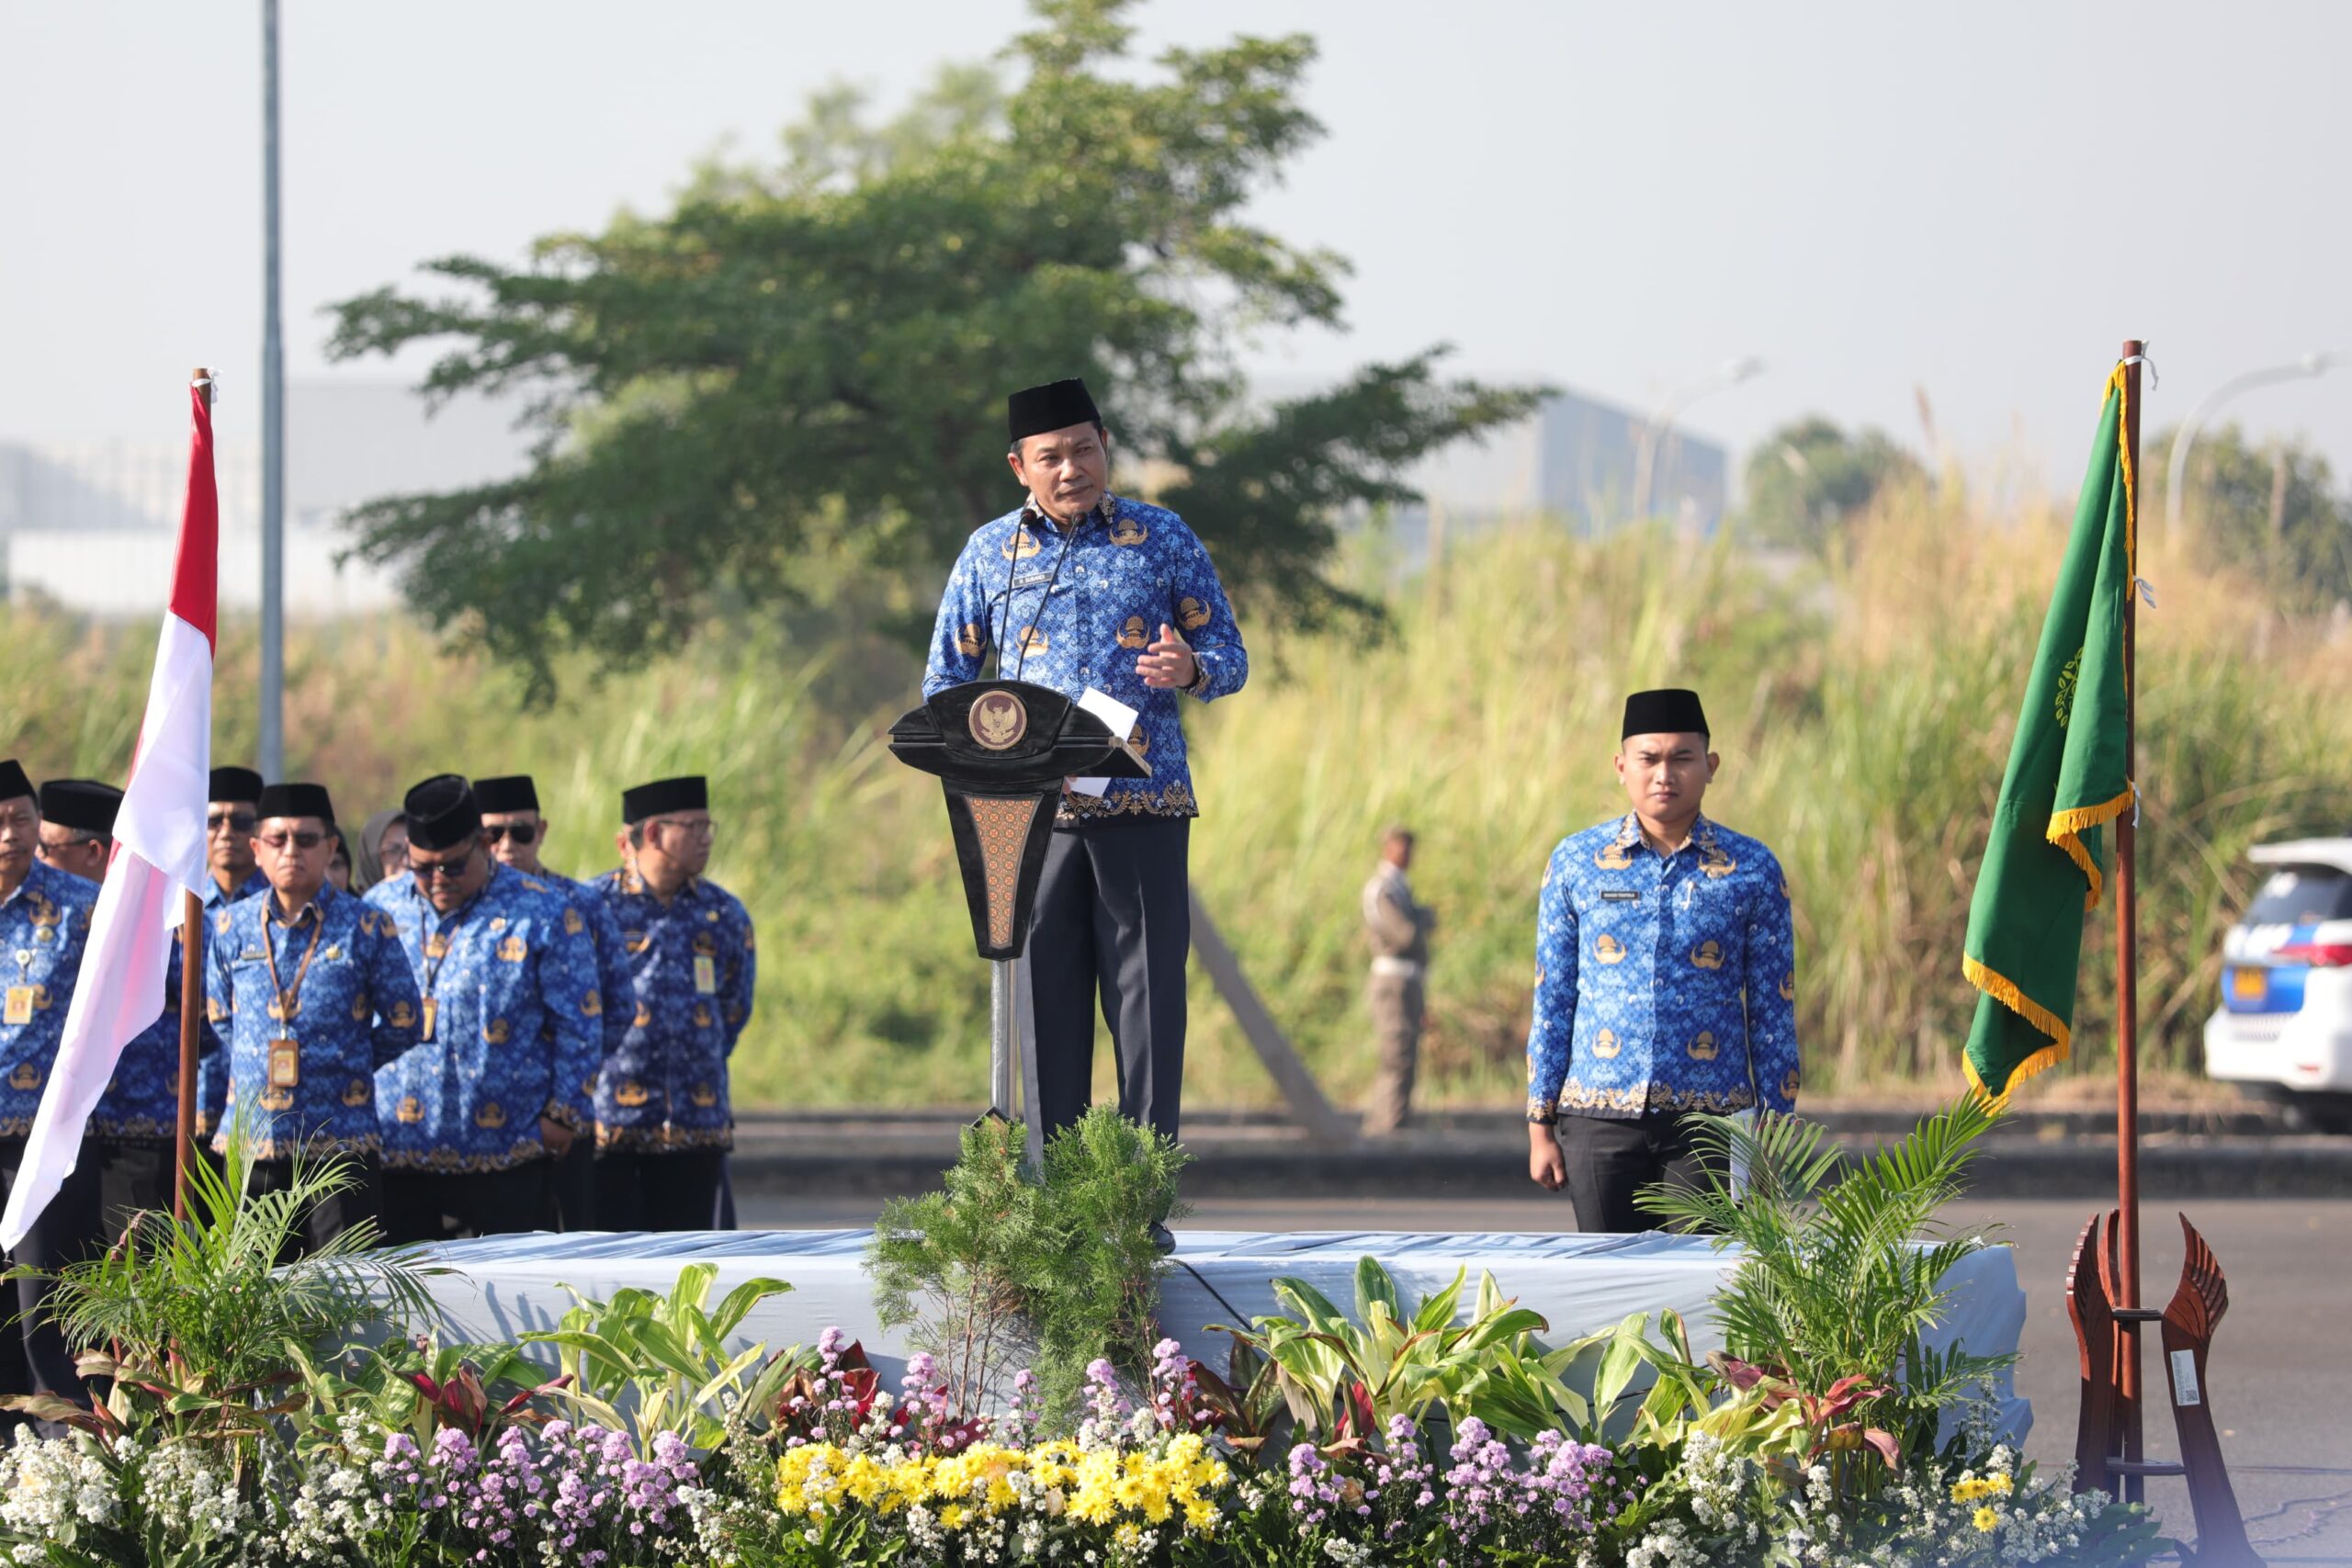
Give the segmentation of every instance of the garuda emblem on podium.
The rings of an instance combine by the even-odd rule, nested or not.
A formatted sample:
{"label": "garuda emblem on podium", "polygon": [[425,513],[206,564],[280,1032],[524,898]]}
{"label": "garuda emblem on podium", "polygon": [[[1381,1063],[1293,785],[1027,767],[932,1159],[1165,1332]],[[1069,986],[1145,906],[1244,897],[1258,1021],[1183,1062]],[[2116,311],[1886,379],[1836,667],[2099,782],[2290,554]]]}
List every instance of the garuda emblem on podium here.
{"label": "garuda emblem on podium", "polygon": [[1028,723],[1027,710],[1018,697],[1008,692],[999,691],[987,694],[972,704],[969,714],[969,729],[975,740],[986,750],[1002,751],[1018,744],[1026,733]]}

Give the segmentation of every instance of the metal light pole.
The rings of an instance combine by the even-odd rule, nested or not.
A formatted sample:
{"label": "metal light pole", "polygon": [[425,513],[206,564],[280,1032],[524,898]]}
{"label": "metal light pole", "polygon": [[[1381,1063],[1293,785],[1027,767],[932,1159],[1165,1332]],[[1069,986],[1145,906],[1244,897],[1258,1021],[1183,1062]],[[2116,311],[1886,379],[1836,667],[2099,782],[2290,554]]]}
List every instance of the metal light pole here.
{"label": "metal light pole", "polygon": [[2318,377],[2345,359],[2345,355],[2333,351],[2310,352],[2295,362],[2246,372],[2223,382],[2191,409],[2179,426],[2170,448],[2165,491],[2166,537],[2173,536],[2181,520],[2187,462],[2193,441],[2211,414],[2229,400],[2252,388],[2281,381]]}
{"label": "metal light pole", "polygon": [[262,542],[260,692],[258,765],[266,781],[279,782],[285,778],[283,713],[284,653],[283,649],[284,401],[280,243],[280,189],[277,0],[262,0],[263,53],[265,310],[262,379]]}
{"label": "metal light pole", "polygon": [[1733,387],[1763,372],[1763,361],[1754,357],[1743,357],[1727,362],[1718,369],[1671,390],[1645,424],[1637,453],[1631,514],[1636,522],[1648,519],[1658,448],[1680,411],[1707,395]]}

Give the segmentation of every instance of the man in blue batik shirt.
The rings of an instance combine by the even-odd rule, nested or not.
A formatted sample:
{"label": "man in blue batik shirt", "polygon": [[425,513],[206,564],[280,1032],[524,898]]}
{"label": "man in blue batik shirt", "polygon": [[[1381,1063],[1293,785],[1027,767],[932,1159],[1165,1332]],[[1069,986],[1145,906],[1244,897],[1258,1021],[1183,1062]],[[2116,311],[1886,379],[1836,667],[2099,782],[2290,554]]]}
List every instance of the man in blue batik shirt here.
{"label": "man in blue batik shirt", "polygon": [[[258,824],[257,802],[264,784],[260,774],[248,767],[227,766],[210,769],[206,822],[209,881],[200,897],[209,934],[223,907],[267,890],[267,879],[258,871],[252,841]],[[227,1068],[216,1032],[208,1021],[200,1024],[196,1132],[206,1140],[220,1129],[226,1114]],[[168,959],[164,1014],[155,1030],[168,1031],[173,1071],[176,1072],[182,965],[179,943],[173,942]],[[168,1141],[157,1155],[155,1178],[145,1184],[167,1200],[171,1190]],[[172,1117],[175,1140],[176,1090],[175,1087]]]}
{"label": "man in blue batik shirt", "polygon": [[923,684],[925,695],[979,678],[992,654],[998,676],[1035,682],[1075,699],[1093,688],[1138,711],[1136,743],[1153,771],[1149,779],[1112,781],[1099,796],[1066,790],[1042,873],[1025,955],[1016,967],[1022,1036],[1031,1043],[1029,1100],[1047,1134],[1077,1120],[1089,1103],[1097,997],[1118,1055],[1121,1112],[1172,1138],[1179,1134],[1190,927],[1187,892],[1189,822],[1197,813],[1179,709],[1180,694],[1208,702],[1240,690],[1248,677],[1248,653],[1207,549],[1176,513],[1110,494],[1108,434],[1084,382],[1068,379],[1012,394],[1008,406],[1011,470],[1030,494],[1023,507],[980,527],[963,548],[942,598]]}
{"label": "man in blue batik shirt", "polygon": [[622,932],[632,988],[631,1010],[618,1044],[606,1063],[597,1099],[597,1224],[609,1229],[696,1230],[712,1227],[732,1130],[728,1063],[752,1011],[756,964],[752,926],[742,903],[705,876],[716,834],[704,778],[688,776],[657,781],[624,791],[618,845],[625,865],[594,882]]}
{"label": "man in blue batik shirt", "polygon": [[[164,1015],[126,1044],[107,1088],[85,1127],[98,1166],[104,1232],[115,1234],[132,1210],[164,1208],[171,1200],[169,1153],[175,1144],[177,1114],[178,993],[171,992]],[[40,857],[51,867],[102,883],[123,792],[98,780],[49,780],[40,786]]]}
{"label": "man in blue batik shirt", "polygon": [[231,1134],[243,1134],[254,1192],[284,1191],[291,1183],[294,1158],[334,1155],[351,1161],[354,1185],[321,1200],[300,1217],[288,1254],[319,1247],[362,1221],[379,1219],[381,1207],[380,1137],[375,1101],[375,1074],[416,1043],[421,1005],[415,981],[390,922],[358,898],[327,886],[326,868],[336,848],[332,801],[323,786],[300,783],[269,785],[260,792],[255,854],[272,891],[231,905],[215,915],[207,951],[209,1019],[223,1034],[228,1064],[230,1120],[214,1143],[224,1153]]}
{"label": "man in blue batik shirt", "polygon": [[[594,886],[547,870],[540,856],[549,829],[530,775],[506,775],[474,779],[473,787],[482,817],[484,837],[499,863],[553,886],[573,906],[565,925],[586,930],[595,946],[602,1006],[604,1056],[611,1055],[628,1022],[634,1000],[621,934],[604,898]],[[582,1135],[557,1163],[552,1187],[555,1228],[576,1231],[596,1228],[594,1201],[595,1151],[593,1139]],[[592,1100],[596,1089],[593,1081],[582,1086]]]}
{"label": "man in blue batik shirt", "polygon": [[[0,761],[0,1201],[15,1185],[32,1122],[55,1058],[99,889],[98,885],[36,860],[40,818],[34,787],[16,760]],[[0,1325],[0,1393],[51,1393],[87,1405],[88,1400],[58,1327],[38,1310],[52,1288],[49,1280],[20,1277],[14,1283],[16,1322]],[[6,1260],[9,1266],[48,1271],[81,1258],[100,1245],[98,1161],[86,1143],[59,1192]]]}
{"label": "man in blue batik shirt", "polygon": [[442,1240],[450,1228],[482,1235],[537,1228],[545,1213],[549,1170],[588,1125],[593,1111],[584,1087],[594,1079],[603,1050],[603,1007],[593,938],[566,919],[572,907],[551,885],[498,864],[484,841],[478,802],[464,778],[445,773],[408,791],[409,872],[370,889],[366,901],[391,919],[417,981],[419,1044],[377,1073],[377,1108],[383,1143],[385,1231],[392,1242]]}
{"label": "man in blue batik shirt", "polygon": [[1801,1081],[1794,1017],[1793,943],[1788,887],[1778,862],[1763,844],[1718,826],[1701,812],[1704,795],[1719,766],[1698,695],[1683,689],[1637,693],[1627,701],[1616,770],[1633,806],[1626,817],[1566,838],[1550,856],[1540,899],[1528,1109],[1531,1177],[1548,1190],[1568,1187],[1582,1231],[1623,1233],[1645,1229],[1634,1194],[1655,1182],[1702,1180],[1687,1119],[1690,1112],[1791,1111]]}

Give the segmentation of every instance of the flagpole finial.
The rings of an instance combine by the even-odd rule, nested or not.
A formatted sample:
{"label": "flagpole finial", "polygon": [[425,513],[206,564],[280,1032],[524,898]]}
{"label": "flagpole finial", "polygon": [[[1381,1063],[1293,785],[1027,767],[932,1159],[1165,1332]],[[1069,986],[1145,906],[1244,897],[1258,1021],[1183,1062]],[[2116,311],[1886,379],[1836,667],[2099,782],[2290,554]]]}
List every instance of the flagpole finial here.
{"label": "flagpole finial", "polygon": [[215,383],[209,368],[199,365],[191,370],[191,389],[198,392],[209,410],[215,400]]}

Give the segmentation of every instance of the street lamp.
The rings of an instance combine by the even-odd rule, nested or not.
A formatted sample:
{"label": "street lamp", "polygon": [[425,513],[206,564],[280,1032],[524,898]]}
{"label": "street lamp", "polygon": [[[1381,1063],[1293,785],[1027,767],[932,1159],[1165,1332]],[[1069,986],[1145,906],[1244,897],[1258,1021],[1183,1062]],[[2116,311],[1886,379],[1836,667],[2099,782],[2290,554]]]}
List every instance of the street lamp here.
{"label": "street lamp", "polygon": [[1730,360],[1715,370],[1669,391],[1646,423],[1637,449],[1632,513],[1636,522],[1647,519],[1658,448],[1680,411],[1707,395],[1731,388],[1763,372],[1763,361],[1751,356]]}
{"label": "street lamp", "polygon": [[2304,355],[2295,362],[2248,371],[2223,382],[2191,409],[2177,430],[2169,455],[2165,494],[2167,536],[2177,527],[2181,517],[2186,468],[2191,444],[2209,417],[2226,400],[2254,387],[2288,380],[2318,377],[2346,358],[2337,351],[2317,351]]}

